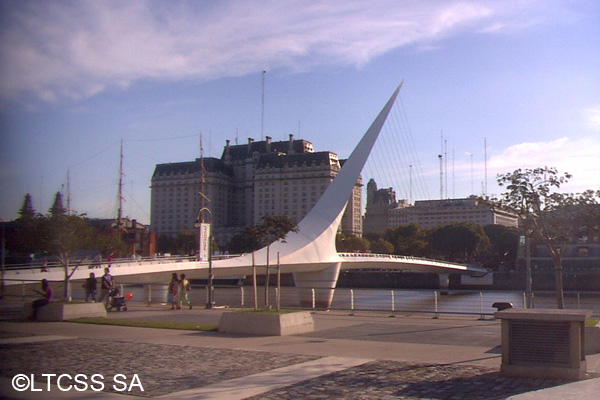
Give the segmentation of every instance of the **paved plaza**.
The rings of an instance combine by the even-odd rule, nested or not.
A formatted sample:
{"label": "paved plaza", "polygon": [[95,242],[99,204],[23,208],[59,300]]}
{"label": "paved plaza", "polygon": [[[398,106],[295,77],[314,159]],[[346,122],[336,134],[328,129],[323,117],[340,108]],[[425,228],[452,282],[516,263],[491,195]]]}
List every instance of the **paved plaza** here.
{"label": "paved plaza", "polygon": [[[91,398],[117,398],[132,397],[185,399],[481,399],[530,398],[532,391],[551,388],[541,398],[552,398],[552,393],[577,393],[577,398],[586,398],[586,393],[596,396],[599,389],[600,356],[588,356],[589,380],[576,383],[566,381],[500,377],[500,322],[492,319],[458,318],[444,317],[439,319],[423,316],[361,314],[357,315],[323,312],[314,313],[315,331],[307,334],[282,337],[266,337],[222,334],[218,333],[67,323],[34,323],[16,322],[18,306],[4,302],[1,307],[0,348],[3,360],[0,367],[0,397],[28,399]],[[217,323],[223,310],[172,310],[162,305],[148,305],[131,303],[128,312],[110,312],[109,318],[207,323]],[[85,374],[89,386],[87,391],[61,391],[56,385],[55,376]],[[12,379],[20,373],[35,377],[34,386],[42,391],[17,391],[12,388]],[[94,374],[103,376],[95,386],[89,378]],[[43,374],[54,374],[48,387]],[[62,386],[67,386],[75,383],[63,379]]]}

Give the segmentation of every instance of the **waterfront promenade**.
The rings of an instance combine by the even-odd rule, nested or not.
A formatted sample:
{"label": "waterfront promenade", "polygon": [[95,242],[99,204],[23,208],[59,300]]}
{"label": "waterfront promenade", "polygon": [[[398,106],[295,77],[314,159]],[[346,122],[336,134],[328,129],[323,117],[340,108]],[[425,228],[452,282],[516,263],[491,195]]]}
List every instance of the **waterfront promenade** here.
{"label": "waterfront promenade", "polygon": [[[500,377],[500,322],[492,319],[460,318],[445,317],[438,319],[423,316],[362,314],[353,315],[325,312],[314,313],[315,332],[296,336],[278,337],[261,337],[220,334],[216,332],[198,332],[66,323],[35,323],[13,322],[19,304],[1,300],[0,347],[3,357],[0,374],[0,398],[116,398],[133,395],[154,398],[187,399],[479,399],[530,398],[528,392],[553,387],[533,398],[577,398],[595,398],[600,388],[599,378],[570,384],[563,381]],[[37,380],[43,374],[101,374],[105,379],[105,391],[63,392],[52,384],[50,392],[11,391],[11,378],[19,373],[34,374]],[[130,303],[128,312],[109,312],[110,318],[191,322],[216,324],[223,310],[199,309],[172,311],[165,306]],[[112,389],[114,374],[122,374],[129,382],[136,373],[144,391],[135,385],[129,393]],[[587,356],[590,379],[600,374],[600,355]]]}

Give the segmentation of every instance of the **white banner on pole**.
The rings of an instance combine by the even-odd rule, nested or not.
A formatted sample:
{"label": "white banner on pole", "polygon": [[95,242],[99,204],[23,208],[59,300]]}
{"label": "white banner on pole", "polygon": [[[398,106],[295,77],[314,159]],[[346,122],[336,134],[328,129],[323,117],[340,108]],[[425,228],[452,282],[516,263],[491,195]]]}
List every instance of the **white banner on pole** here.
{"label": "white banner on pole", "polygon": [[209,243],[211,232],[211,223],[201,223],[199,233],[199,261],[209,261],[209,253],[210,243]]}

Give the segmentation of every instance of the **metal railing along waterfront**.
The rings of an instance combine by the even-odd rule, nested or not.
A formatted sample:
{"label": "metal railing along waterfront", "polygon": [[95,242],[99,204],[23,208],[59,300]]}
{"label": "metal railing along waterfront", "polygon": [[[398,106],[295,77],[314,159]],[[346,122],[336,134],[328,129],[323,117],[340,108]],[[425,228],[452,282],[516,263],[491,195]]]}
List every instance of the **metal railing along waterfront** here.
{"label": "metal railing along waterfront", "polygon": [[[482,319],[492,318],[497,309],[492,306],[496,302],[512,303],[515,308],[525,308],[525,292],[512,291],[433,290],[427,289],[416,290],[400,289],[336,288],[329,310],[344,312],[349,314],[368,313],[388,314],[389,316],[419,314],[433,317],[448,316],[471,316]],[[241,308],[252,308],[254,303],[253,286],[217,285],[214,288],[214,304],[218,307]],[[123,294],[132,293],[134,302],[158,304],[166,303],[167,295],[167,285],[152,284],[148,286],[140,285],[119,285]],[[564,292],[565,309],[580,310],[592,310],[594,318],[600,318],[600,292]],[[298,294],[295,287],[283,286],[280,295],[280,307],[287,309],[301,309]],[[543,308],[556,309],[555,292],[538,291],[533,293],[534,299],[534,308]],[[197,307],[204,307],[207,302],[207,285],[193,285],[189,294],[191,302]],[[276,307],[277,287],[269,287],[269,305],[265,305],[265,292],[263,286],[259,286],[257,292],[257,303],[259,308]],[[79,285],[73,285],[72,295],[75,300],[82,300],[86,297]],[[312,305],[302,309],[318,311],[313,297]],[[310,292],[314,296],[324,288],[315,287]],[[33,293],[23,291],[22,295],[29,298]]]}

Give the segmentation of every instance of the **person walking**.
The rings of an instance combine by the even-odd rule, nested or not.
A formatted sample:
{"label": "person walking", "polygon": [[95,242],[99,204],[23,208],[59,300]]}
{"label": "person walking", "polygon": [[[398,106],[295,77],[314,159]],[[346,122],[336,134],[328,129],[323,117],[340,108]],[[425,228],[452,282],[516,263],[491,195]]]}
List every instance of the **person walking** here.
{"label": "person walking", "polygon": [[180,309],[180,307],[178,303],[179,281],[176,272],[172,273],[172,278],[169,284],[168,291],[168,301],[171,303],[172,307],[171,309],[174,310],[175,308]]}
{"label": "person walking", "polygon": [[96,278],[94,273],[92,272],[86,280],[85,285],[86,296],[85,301],[87,302],[91,300],[92,302],[96,302],[97,288],[97,283]]}
{"label": "person walking", "polygon": [[37,320],[38,309],[48,304],[52,301],[53,296],[53,292],[51,287],[46,279],[42,279],[41,284],[42,291],[34,290],[37,293],[44,297],[33,301],[32,305],[33,311],[32,315],[27,320],[33,321]]}
{"label": "person walking", "polygon": [[104,274],[101,279],[101,291],[100,298],[97,300],[104,303],[106,309],[108,309],[110,300],[110,294],[114,286],[114,279],[110,273],[110,269],[107,267]]}
{"label": "person walking", "polygon": [[186,274],[181,274],[179,282],[179,303],[178,301],[179,306],[178,308],[182,307],[184,300],[187,305],[188,305],[190,310],[192,309],[192,305],[189,299],[189,291],[191,290],[191,286],[189,282],[186,278]]}

